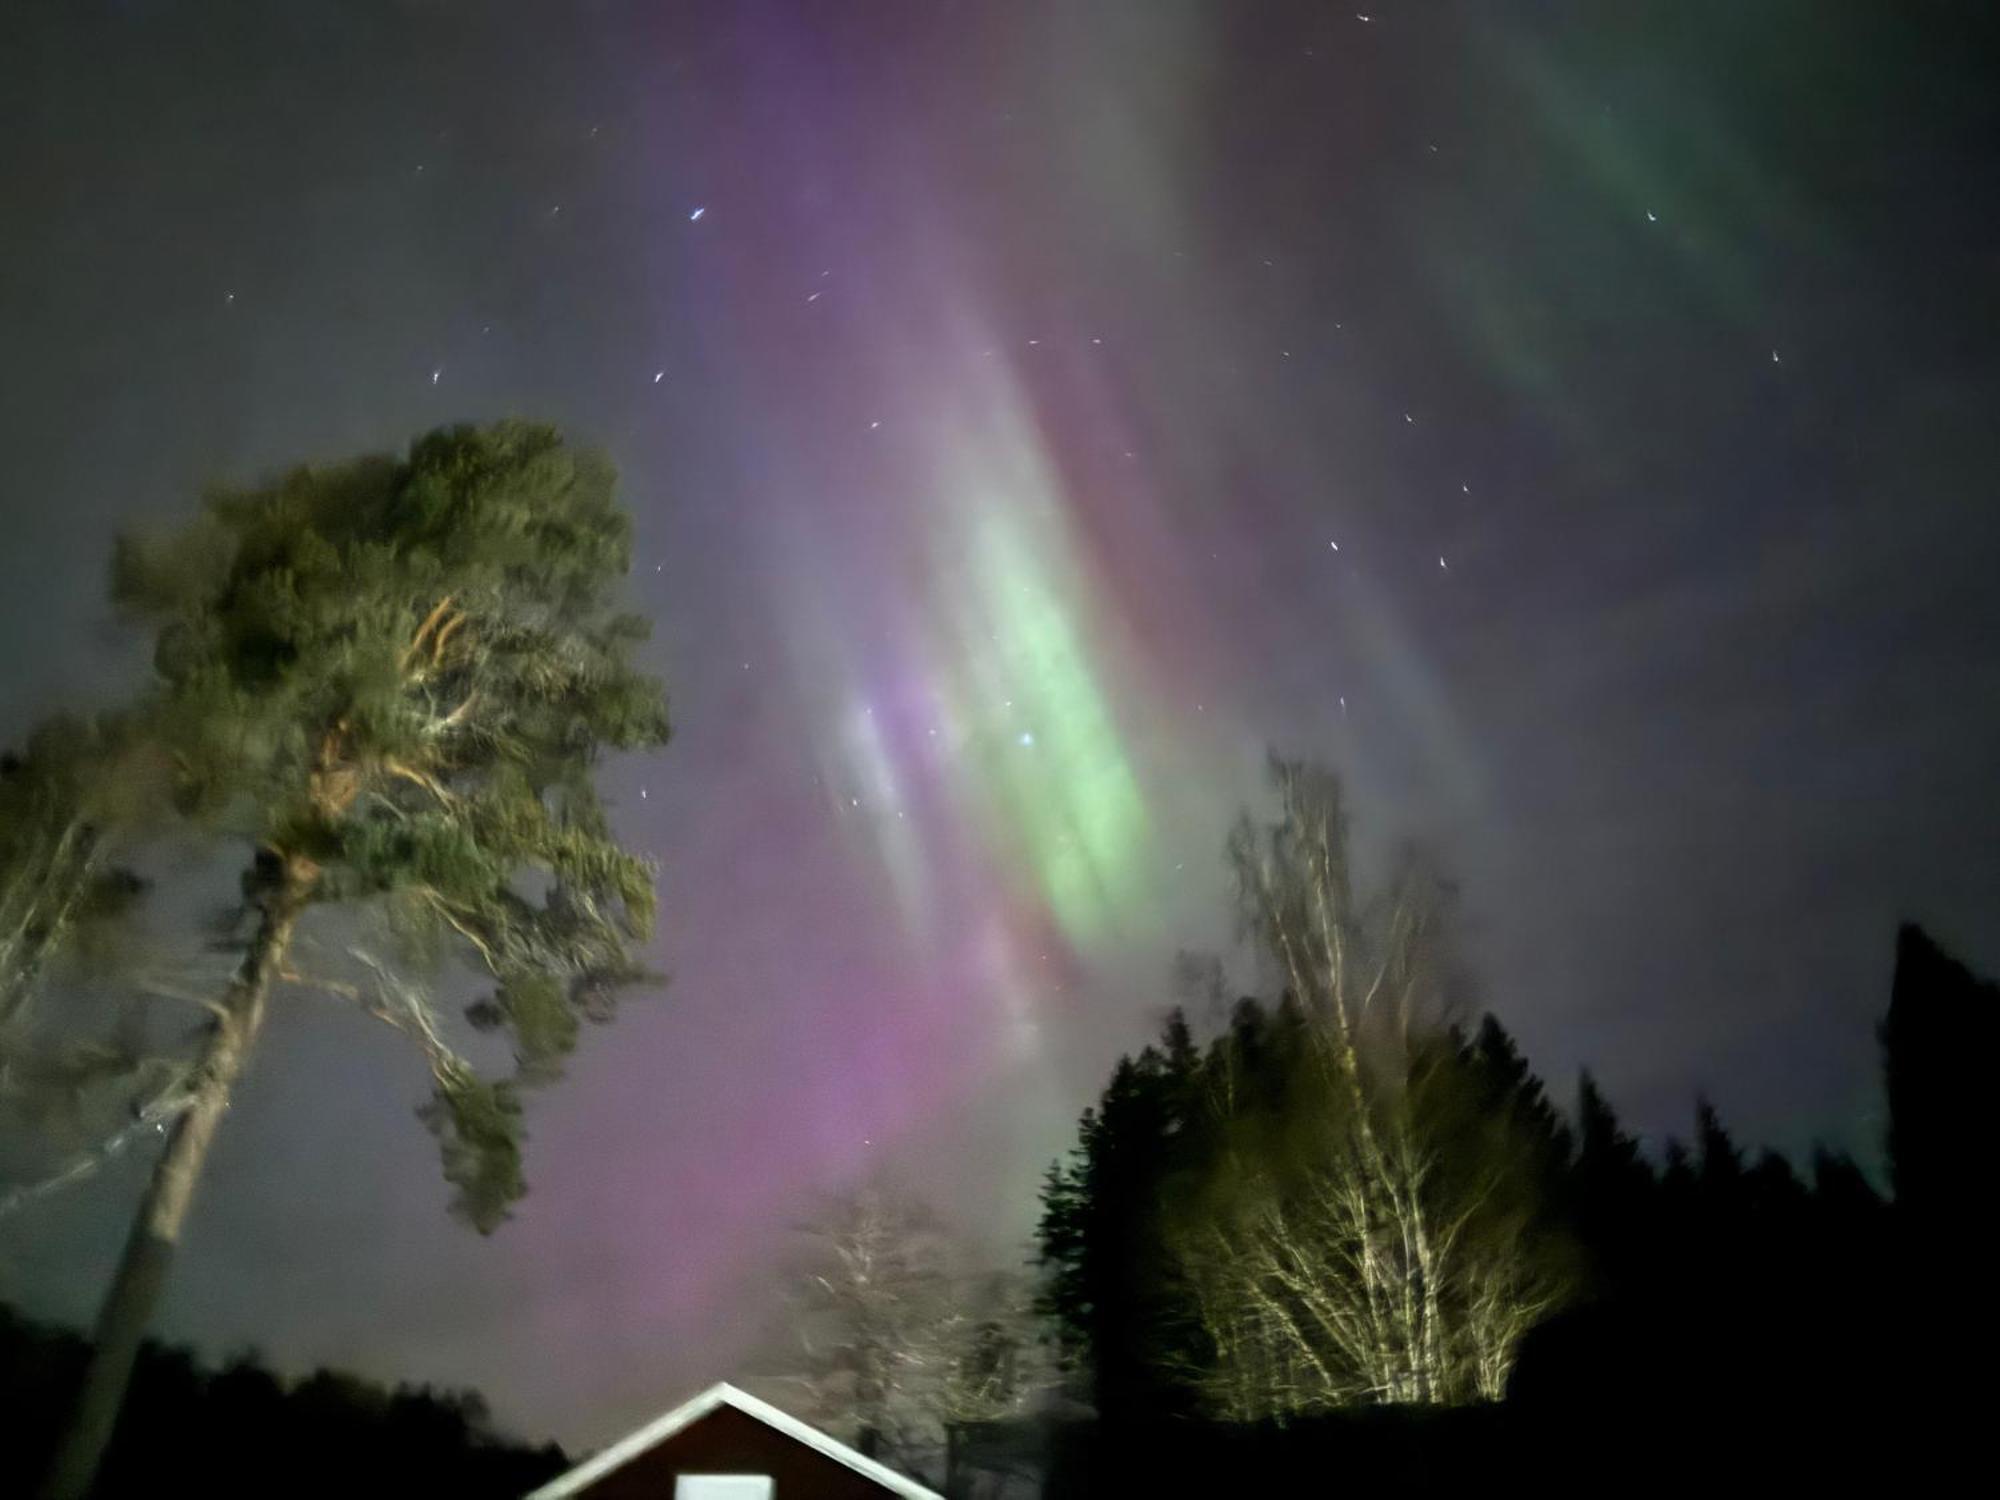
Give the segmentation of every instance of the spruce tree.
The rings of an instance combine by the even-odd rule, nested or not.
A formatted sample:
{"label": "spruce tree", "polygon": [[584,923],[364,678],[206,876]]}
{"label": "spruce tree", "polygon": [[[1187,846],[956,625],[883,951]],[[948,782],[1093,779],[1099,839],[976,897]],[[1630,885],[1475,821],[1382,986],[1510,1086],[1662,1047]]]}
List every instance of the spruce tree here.
{"label": "spruce tree", "polygon": [[[661,746],[668,731],[663,690],[630,662],[646,624],[614,603],[632,544],[609,464],[542,425],[514,422],[435,431],[400,460],[379,457],[292,472],[266,486],[214,495],[193,525],[162,539],[120,541],[113,566],[115,600],[154,633],[154,685],[120,722],[124,757],[148,757],[161,771],[176,834],[246,849],[241,888],[252,933],[206,1029],[101,1314],[84,1390],[43,1492],[54,1500],[84,1496],[113,1427],[138,1346],[159,1299],[213,1137],[280,983],[318,984],[407,1036],[428,1061],[434,1092],[420,1116],[438,1139],[456,1213],[486,1233],[523,1193],[520,1086],[553,1077],[584,1021],[607,1017],[615,989],[641,975],[633,949],[650,931],[654,900],[651,865],[615,840],[593,782],[603,752]],[[429,982],[466,967],[486,980],[470,1021],[508,1037],[517,1064],[512,1078],[483,1077],[454,1046]],[[302,973],[294,958],[303,924],[330,923],[350,963],[341,975]],[[379,927],[381,949],[355,939]]]}

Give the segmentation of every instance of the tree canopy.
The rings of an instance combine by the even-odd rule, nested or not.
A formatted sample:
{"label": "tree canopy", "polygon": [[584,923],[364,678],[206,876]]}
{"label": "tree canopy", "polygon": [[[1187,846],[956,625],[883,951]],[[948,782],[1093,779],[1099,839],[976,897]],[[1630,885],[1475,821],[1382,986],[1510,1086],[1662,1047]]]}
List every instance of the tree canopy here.
{"label": "tree canopy", "polygon": [[[637,951],[654,921],[652,864],[616,839],[595,783],[605,753],[656,748],[669,736],[664,690],[633,662],[647,622],[617,604],[632,538],[608,462],[543,425],[513,421],[429,433],[406,455],[295,469],[263,485],[215,492],[187,527],[118,542],[111,571],[114,601],[152,636],[152,683],[93,726],[79,755],[64,761],[41,734],[2,794],[24,814],[0,843],[4,1022],[23,1014],[53,954],[115,887],[116,860],[134,849],[169,846],[184,862],[241,847],[238,969],[199,1003],[212,1021],[169,1065],[171,1086],[146,1104],[167,1139],[102,1318],[77,1436],[60,1457],[50,1496],[83,1493],[223,1111],[277,987],[307,987],[344,997],[415,1044],[433,1080],[421,1117],[438,1139],[455,1212],[486,1233],[523,1194],[521,1088],[556,1077],[584,1022],[607,1018],[618,988],[644,976]],[[471,973],[481,981],[464,1019],[507,1040],[514,1067],[502,1077],[476,1067],[444,1000]]]}

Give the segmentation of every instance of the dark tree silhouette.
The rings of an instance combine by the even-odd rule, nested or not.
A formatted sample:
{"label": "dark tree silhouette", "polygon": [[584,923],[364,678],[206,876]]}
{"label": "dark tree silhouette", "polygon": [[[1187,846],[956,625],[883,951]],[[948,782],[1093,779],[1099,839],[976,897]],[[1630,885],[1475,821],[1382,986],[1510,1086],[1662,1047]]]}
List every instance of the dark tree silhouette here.
{"label": "dark tree silhouette", "polygon": [[[199,1495],[224,1500],[269,1496],[435,1495],[480,1500],[514,1500],[569,1466],[556,1446],[527,1447],[496,1431],[477,1393],[406,1385],[389,1388],[330,1370],[287,1381],[248,1355],[211,1368],[182,1350],[147,1342],[140,1350],[126,1408],[92,1491],[94,1500],[137,1500],[164,1495]],[[45,1465],[89,1352],[80,1336],[34,1324],[0,1307],[0,1454],[0,1494],[27,1494]]]}
{"label": "dark tree silhouette", "polygon": [[1889,1121],[1886,1141],[1890,1179],[1898,1211],[1926,1236],[1940,1236],[1981,1210],[1965,1189],[1989,1170],[1983,1142],[1989,1124],[1982,1087],[1989,1061],[2000,1052],[2000,987],[1981,980],[1945,952],[1919,927],[1905,924],[1898,933],[1891,1003],[1880,1033]]}

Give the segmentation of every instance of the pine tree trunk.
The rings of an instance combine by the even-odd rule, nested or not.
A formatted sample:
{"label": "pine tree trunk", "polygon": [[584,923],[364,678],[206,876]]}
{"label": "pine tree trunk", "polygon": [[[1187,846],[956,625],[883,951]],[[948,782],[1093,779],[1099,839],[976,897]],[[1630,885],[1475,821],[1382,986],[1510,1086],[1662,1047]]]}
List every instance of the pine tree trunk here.
{"label": "pine tree trunk", "polygon": [[195,1188],[223,1114],[261,1026],[271,986],[282,966],[298,916],[305,904],[310,884],[293,877],[272,894],[250,949],[222,1001],[219,1015],[195,1067],[195,1099],[170,1128],[167,1144],[156,1165],[96,1325],[93,1348],[79,1397],[41,1490],[42,1500],[85,1500],[112,1436],[139,1350],[163,1292]]}

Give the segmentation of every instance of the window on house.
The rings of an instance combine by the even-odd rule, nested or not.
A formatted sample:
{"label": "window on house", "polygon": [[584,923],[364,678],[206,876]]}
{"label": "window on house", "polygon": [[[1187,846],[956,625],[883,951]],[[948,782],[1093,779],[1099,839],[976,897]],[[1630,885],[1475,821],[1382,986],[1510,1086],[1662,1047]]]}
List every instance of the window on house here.
{"label": "window on house", "polygon": [[771,1477],[758,1475],[709,1475],[683,1474],[676,1477],[674,1500],[774,1500],[774,1482]]}

